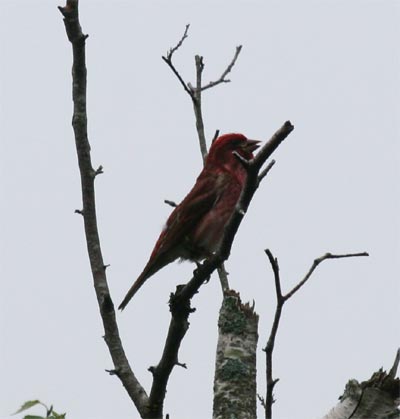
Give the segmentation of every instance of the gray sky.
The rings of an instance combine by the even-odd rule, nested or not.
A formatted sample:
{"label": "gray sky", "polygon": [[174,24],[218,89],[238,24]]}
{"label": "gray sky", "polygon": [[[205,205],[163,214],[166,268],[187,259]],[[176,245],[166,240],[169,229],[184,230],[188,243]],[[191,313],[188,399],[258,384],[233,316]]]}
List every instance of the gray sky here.
{"label": "gray sky", "polygon": [[[320,266],[308,285],[285,307],[275,350],[275,374],[277,378],[275,419],[319,418],[335,404],[349,378],[366,379],[379,367],[390,368],[399,342],[399,209],[399,59],[398,50],[400,7],[397,1],[174,1],[81,1],[81,24],[90,36],[87,43],[89,131],[94,163],[106,169],[96,183],[100,234],[114,303],[119,303],[145,263],[170,209],[162,202],[166,198],[179,201],[191,187],[201,167],[191,102],[160,57],[181,37],[186,23],[191,23],[190,36],[174,59],[185,80],[194,81],[194,54],[205,55],[205,80],[217,79],[240,43],[244,49],[231,75],[232,83],[205,92],[203,105],[207,137],[212,138],[214,131],[243,133],[250,138],[266,139],[289,118],[296,129],[275,154],[276,165],[258,192],[238,233],[228,265],[231,284],[247,302],[254,300],[260,317],[258,362],[260,394],[265,393],[263,347],[269,332],[275,303],[272,274],[263,251],[268,246],[279,259],[285,291],[301,279],[314,258],[325,253],[370,252],[371,257],[327,262]],[[1,223],[2,251],[0,417],[5,418],[25,400],[38,398],[75,419],[133,418],[137,414],[118,380],[103,371],[113,367],[105,345],[86,252],[81,219],[73,210],[81,207],[80,186],[71,124],[71,51],[56,1],[0,1],[1,61]],[[215,276],[195,298],[191,326],[181,348],[180,361],[188,364],[188,370],[174,369],[164,410],[174,419],[203,419],[211,416],[213,371],[217,332],[216,321],[222,294]],[[148,390],[151,378],[147,367],[158,363],[169,321],[168,294],[191,276],[192,264],[172,264],[148,281],[125,311],[118,315],[123,341],[133,369]]]}

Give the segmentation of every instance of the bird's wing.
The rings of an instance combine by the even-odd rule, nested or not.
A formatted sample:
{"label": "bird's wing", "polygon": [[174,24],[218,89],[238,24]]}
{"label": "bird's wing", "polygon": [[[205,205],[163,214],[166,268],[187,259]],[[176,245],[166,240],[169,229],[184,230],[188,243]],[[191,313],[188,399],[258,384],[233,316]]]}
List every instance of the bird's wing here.
{"label": "bird's wing", "polygon": [[229,182],[229,174],[222,172],[207,172],[203,171],[198,178],[193,188],[179,205],[173,211],[167,221],[163,232],[160,237],[158,242],[155,247],[162,253],[166,252],[173,246],[184,241],[188,234],[193,231],[201,220],[213,207],[219,199],[225,187]]}

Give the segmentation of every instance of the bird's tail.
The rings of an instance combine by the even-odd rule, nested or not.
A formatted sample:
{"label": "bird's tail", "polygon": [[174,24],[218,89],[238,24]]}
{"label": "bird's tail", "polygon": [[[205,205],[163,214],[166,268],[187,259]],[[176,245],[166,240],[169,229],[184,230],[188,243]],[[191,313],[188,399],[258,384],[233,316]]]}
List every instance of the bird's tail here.
{"label": "bird's tail", "polygon": [[119,310],[123,310],[142,285],[143,285],[146,280],[150,276],[146,270],[145,269],[142,273],[136,280],[127,293],[125,297],[121,303],[118,308]]}
{"label": "bird's tail", "polygon": [[130,289],[121,303],[118,308],[119,310],[123,310],[132,298],[141,287],[147,279],[153,275],[166,265],[170,263],[177,258],[174,256],[172,257],[168,254],[164,254],[160,254],[155,257],[151,256],[151,257],[140,276],[136,280]]}

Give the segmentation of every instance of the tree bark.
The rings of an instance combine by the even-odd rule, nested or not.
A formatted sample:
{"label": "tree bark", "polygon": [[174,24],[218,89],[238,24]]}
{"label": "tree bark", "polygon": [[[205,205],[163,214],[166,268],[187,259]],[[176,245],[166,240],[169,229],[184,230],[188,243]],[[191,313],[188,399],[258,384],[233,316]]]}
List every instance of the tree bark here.
{"label": "tree bark", "polygon": [[219,334],[217,349],[214,385],[213,419],[256,419],[257,402],[256,397],[256,355],[258,336],[258,316],[248,304],[242,304],[238,293],[230,289],[224,296],[223,302],[220,311],[218,324]]}
{"label": "tree bark", "polygon": [[381,369],[373,374],[370,379],[361,383],[354,379],[348,381],[343,395],[339,397],[340,402],[322,419],[341,419],[345,418],[350,419],[400,419],[400,411],[398,407],[400,403],[400,382],[399,378],[395,378],[400,357],[400,349],[397,353],[394,364],[389,373]]}

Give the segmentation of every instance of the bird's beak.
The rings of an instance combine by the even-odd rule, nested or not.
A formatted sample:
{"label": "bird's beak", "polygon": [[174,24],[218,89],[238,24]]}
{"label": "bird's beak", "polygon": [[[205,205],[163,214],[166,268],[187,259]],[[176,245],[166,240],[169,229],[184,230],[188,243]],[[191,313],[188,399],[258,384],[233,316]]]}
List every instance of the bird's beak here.
{"label": "bird's beak", "polygon": [[246,151],[251,152],[252,152],[259,148],[260,147],[259,145],[260,141],[256,140],[250,140],[248,139],[246,143],[243,147]]}

